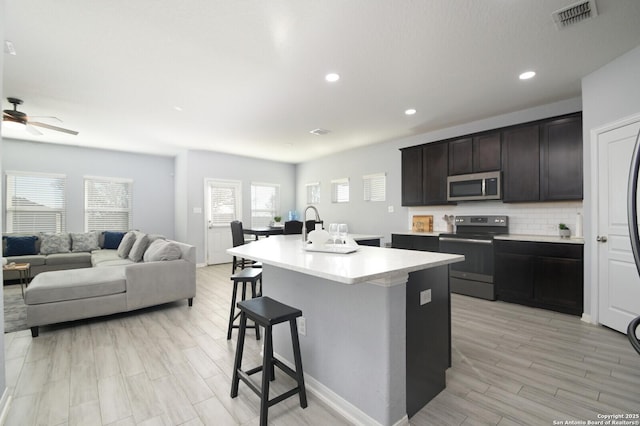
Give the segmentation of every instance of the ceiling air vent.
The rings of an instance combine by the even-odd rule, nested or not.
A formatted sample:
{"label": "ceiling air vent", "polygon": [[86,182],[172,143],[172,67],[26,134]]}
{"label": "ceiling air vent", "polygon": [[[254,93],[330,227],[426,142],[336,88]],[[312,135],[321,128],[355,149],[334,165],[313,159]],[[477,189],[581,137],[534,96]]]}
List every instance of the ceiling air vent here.
{"label": "ceiling air vent", "polygon": [[597,12],[595,0],[584,0],[553,12],[552,16],[557,28],[562,29],[586,19],[594,18],[597,14]]}

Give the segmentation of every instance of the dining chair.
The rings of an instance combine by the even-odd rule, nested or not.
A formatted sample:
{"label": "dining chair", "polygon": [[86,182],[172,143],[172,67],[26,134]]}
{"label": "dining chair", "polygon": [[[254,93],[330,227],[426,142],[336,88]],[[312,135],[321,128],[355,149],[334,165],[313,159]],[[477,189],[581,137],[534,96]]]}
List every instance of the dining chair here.
{"label": "dining chair", "polygon": [[285,235],[296,234],[301,234],[302,232],[303,222],[295,220],[290,220],[292,221],[286,221],[284,224],[283,234]]}
{"label": "dining chair", "polygon": [[[246,243],[243,230],[242,221],[235,220],[230,223],[232,235],[232,241],[233,247],[237,247]],[[261,267],[261,264],[260,264],[248,259],[240,258],[238,259],[234,254],[232,264],[232,275],[236,270],[239,266],[242,270],[246,267]]]}

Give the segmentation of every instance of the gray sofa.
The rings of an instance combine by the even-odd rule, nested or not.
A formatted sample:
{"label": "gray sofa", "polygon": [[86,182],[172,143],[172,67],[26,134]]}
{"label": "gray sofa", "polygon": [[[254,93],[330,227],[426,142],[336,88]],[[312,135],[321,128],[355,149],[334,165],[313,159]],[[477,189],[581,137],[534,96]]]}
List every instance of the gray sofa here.
{"label": "gray sofa", "polygon": [[144,258],[145,262],[138,262],[118,256],[117,250],[95,250],[89,254],[89,267],[41,272],[35,276],[25,291],[25,302],[27,309],[27,324],[31,329],[32,337],[38,337],[39,326],[130,311],[150,306],[186,299],[190,307],[196,294],[195,271],[196,254],[194,246],[167,240],[157,242],[169,245],[176,251],[170,260],[152,260]]}
{"label": "gray sofa", "polygon": [[[122,259],[118,262],[115,255],[115,250],[104,250],[105,244],[104,233],[98,233],[98,243],[97,250],[89,250],[80,252],[72,251],[74,249],[72,235],[83,235],[66,233],[69,239],[69,251],[65,252],[45,254],[41,252],[41,247],[44,234],[40,233],[4,233],[2,251],[8,262],[21,263],[30,263],[30,269],[28,278],[31,279],[42,272],[73,269],[90,268],[101,263],[103,259],[107,261],[104,265],[124,264],[135,263],[128,259]],[[6,237],[28,237],[31,236],[35,238],[34,247],[34,253],[16,256],[6,255],[7,249],[7,242]],[[16,280],[20,278],[17,271],[5,270],[3,276],[3,281]],[[159,235],[149,235],[150,242],[156,239],[165,237]]]}

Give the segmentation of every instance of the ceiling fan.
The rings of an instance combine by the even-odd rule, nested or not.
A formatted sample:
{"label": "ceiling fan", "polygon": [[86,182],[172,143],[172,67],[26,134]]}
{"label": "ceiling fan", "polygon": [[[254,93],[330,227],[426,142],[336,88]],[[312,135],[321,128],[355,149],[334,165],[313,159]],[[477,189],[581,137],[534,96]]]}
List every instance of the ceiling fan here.
{"label": "ceiling fan", "polygon": [[[73,135],[78,135],[77,131],[67,129],[36,121],[32,121],[31,118],[24,113],[17,110],[17,106],[23,103],[21,99],[10,97],[6,98],[13,106],[13,110],[3,110],[3,122],[7,125],[13,124],[19,126],[24,126],[28,132],[38,136],[44,134],[38,130],[35,126],[66,133]],[[55,117],[31,117],[34,118],[49,118],[61,121]]]}

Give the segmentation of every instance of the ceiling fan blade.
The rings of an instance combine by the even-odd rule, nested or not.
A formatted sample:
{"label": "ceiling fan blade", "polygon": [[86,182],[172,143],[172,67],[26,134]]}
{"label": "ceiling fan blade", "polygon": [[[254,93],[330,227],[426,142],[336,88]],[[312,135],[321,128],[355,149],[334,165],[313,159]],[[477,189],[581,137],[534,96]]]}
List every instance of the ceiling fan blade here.
{"label": "ceiling fan blade", "polygon": [[48,119],[54,121],[58,123],[63,123],[63,121],[57,117],[53,116],[29,116],[29,119]]}
{"label": "ceiling fan blade", "polygon": [[36,126],[66,133],[73,135],[77,135],[79,133],[76,131],[70,130],[55,126],[44,123],[38,122],[29,121],[29,125]]}
{"label": "ceiling fan blade", "polygon": [[39,136],[44,134],[41,132],[36,128],[34,127],[29,124],[26,127],[26,132]]}

